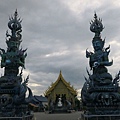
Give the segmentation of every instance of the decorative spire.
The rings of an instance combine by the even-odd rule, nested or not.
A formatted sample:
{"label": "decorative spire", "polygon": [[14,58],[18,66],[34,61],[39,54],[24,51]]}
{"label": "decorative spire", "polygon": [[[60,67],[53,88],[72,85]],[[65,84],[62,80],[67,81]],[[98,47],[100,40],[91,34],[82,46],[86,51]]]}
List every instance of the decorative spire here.
{"label": "decorative spire", "polygon": [[9,17],[9,19],[8,26],[11,31],[11,34],[8,33],[8,29],[6,32],[6,41],[8,48],[9,51],[11,48],[15,48],[18,49],[20,45],[21,41],[22,43],[21,37],[22,39],[21,31],[22,33],[22,28],[21,24],[22,20],[18,17],[18,15],[17,8],[13,16]]}
{"label": "decorative spire", "polygon": [[17,20],[18,13],[17,12],[17,8],[14,14],[14,18]]}
{"label": "decorative spire", "polygon": [[[11,31],[12,35],[10,35],[8,34],[8,30],[6,33],[7,38],[9,36],[11,37],[11,40],[17,41],[21,39],[21,35],[20,32],[22,32],[21,27],[22,29],[21,23],[22,21],[19,17],[18,19],[18,15],[17,8],[14,14],[14,16],[9,17],[9,19],[8,26],[10,30],[11,28]],[[19,36],[18,34],[19,32]]]}
{"label": "decorative spire", "polygon": [[90,30],[95,33],[95,37],[100,37],[100,31],[101,33],[104,28],[102,23],[102,19],[99,18],[98,20],[97,15],[95,12],[94,16],[94,20],[91,20],[90,25]]}

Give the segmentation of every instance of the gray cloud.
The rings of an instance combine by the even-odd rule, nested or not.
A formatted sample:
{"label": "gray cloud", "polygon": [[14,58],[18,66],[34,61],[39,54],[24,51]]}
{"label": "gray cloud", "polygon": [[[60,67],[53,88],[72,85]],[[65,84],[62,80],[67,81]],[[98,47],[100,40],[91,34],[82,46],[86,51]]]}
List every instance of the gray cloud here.
{"label": "gray cloud", "polygon": [[119,35],[120,27],[120,15],[119,13],[120,9],[119,5],[111,0],[107,1],[102,1],[94,0],[89,2],[89,0],[84,1],[82,0],[81,1],[77,0],[73,2],[73,0],[24,0],[23,2],[19,0],[5,0],[0,2],[0,47],[6,49],[5,40],[5,32],[8,28],[7,27],[8,19],[11,14],[14,14],[14,12],[17,7],[19,16],[23,19],[22,25],[23,29],[22,36],[23,34],[23,41],[21,45],[24,48],[28,48],[27,52],[28,54],[26,59],[26,63],[25,76],[30,73],[30,78],[29,85],[35,94],[42,94],[48,87],[52,82],[55,82],[59,74],[59,71],[62,70],[63,76],[66,80],[72,84],[76,88],[80,90],[84,82],[84,75],[87,76],[86,71],[86,66],[89,70],[88,60],[85,56],[85,51],[87,47],[92,51],[93,49],[91,43],[94,34],[90,32],[89,27],[89,23],[93,16],[95,10],[99,17],[103,19],[103,23],[105,27],[102,33],[102,38],[106,37],[106,46],[111,45],[111,50],[110,59],[114,58],[114,63],[112,67],[108,68],[113,75],[114,76],[119,70],[119,56],[120,54],[119,49],[119,45],[116,46],[116,44],[120,43],[120,33]]}

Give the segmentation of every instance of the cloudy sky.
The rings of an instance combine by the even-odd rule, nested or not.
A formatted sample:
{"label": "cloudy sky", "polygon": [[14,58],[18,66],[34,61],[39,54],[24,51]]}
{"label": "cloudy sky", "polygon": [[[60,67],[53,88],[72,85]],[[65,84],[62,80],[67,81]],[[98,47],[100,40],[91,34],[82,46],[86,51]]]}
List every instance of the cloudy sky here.
{"label": "cloudy sky", "polygon": [[[86,66],[89,70],[88,60],[85,56],[85,51],[87,48],[92,51],[93,51],[91,42],[94,35],[94,33],[90,32],[89,28],[90,24],[89,23],[93,18],[94,12],[97,12],[98,17],[102,18],[105,28],[102,33],[103,40],[106,36],[106,41],[105,48],[110,44],[111,46],[110,61],[112,58],[114,62],[113,66],[109,67],[109,71],[114,77],[117,72],[118,74],[120,63],[120,4],[120,0],[22,0],[24,1],[18,0],[0,0],[0,47],[6,49],[5,36],[6,30],[8,29],[7,25],[9,16],[13,15],[17,7],[19,16],[23,19],[22,26],[22,32],[23,38],[22,36],[23,41],[21,45],[23,49],[28,48],[27,52],[28,54],[26,61],[26,69],[24,70],[24,74],[23,78],[30,74],[29,86],[33,91],[34,95],[39,95],[43,94],[48,87],[52,82],[55,82],[58,76],[61,69],[64,79],[69,82],[78,90],[82,88],[84,81],[84,74],[87,78],[86,70]],[[1,70],[1,74],[3,74],[3,70]]]}

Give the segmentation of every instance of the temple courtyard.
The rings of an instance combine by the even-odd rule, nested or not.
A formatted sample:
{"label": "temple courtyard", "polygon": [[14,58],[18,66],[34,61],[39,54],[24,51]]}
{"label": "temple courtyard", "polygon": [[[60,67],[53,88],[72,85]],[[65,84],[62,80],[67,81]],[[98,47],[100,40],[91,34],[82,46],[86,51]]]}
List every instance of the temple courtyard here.
{"label": "temple courtyard", "polygon": [[60,113],[50,114],[42,112],[40,112],[34,113],[35,117],[35,120],[79,120],[81,112],[77,111],[79,112],[67,113]]}

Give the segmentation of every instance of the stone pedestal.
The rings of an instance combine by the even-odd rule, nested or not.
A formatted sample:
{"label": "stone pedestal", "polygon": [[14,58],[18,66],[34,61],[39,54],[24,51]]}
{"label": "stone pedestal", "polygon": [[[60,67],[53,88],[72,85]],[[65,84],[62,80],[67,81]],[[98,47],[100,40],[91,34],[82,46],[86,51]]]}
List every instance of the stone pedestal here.
{"label": "stone pedestal", "polygon": [[109,115],[111,114],[105,115],[93,115],[95,114],[89,115],[85,114],[81,114],[81,118],[80,116],[79,120],[120,120],[120,114],[115,114]]}

